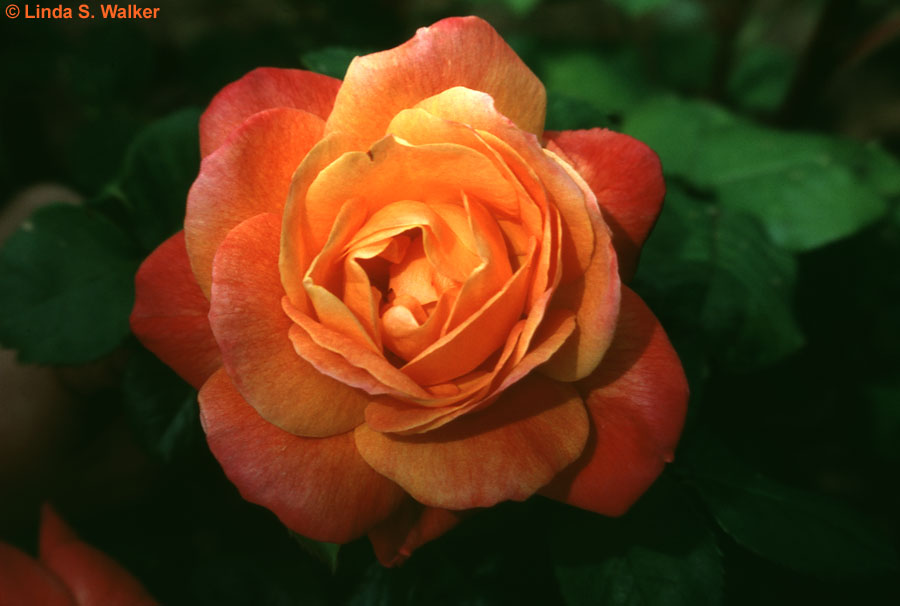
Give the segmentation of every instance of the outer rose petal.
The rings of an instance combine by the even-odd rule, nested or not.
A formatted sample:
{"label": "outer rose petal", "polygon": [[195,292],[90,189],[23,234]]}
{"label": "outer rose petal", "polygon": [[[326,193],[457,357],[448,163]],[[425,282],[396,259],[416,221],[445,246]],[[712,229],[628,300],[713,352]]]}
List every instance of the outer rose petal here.
{"label": "outer rose petal", "polygon": [[40,535],[40,560],[67,585],[79,606],[106,606],[118,604],[133,606],[154,606],[159,603],[152,598],[135,578],[107,555],[80,540],[49,506],[45,505],[42,511],[42,521]]}
{"label": "outer rose petal", "polygon": [[286,203],[293,173],[304,157],[321,136],[322,122],[317,116],[300,110],[277,108],[255,114],[234,131],[223,145],[203,160],[199,174],[188,194],[185,228],[186,245],[196,279],[204,293],[208,295],[214,254],[227,232],[243,220],[265,212],[280,213]]}
{"label": "outer rose petal", "polygon": [[622,515],[653,482],[673,455],[684,421],[688,396],[688,386],[678,357],[658,321],[639,297],[627,287],[623,287],[621,308],[616,336],[602,363],[592,375],[577,384],[578,390],[583,394],[592,423],[592,431],[582,457],[540,492],[545,495],[601,514],[615,516]]}
{"label": "outer rose petal", "polygon": [[457,510],[491,506],[506,499],[525,500],[579,456],[587,439],[588,422],[583,403],[571,385],[554,382],[539,375],[531,375],[508,389],[501,398],[484,410],[458,418],[453,422],[428,433],[406,436],[379,433],[363,425],[356,429],[356,443],[361,455],[374,469],[399,483],[416,500],[426,505]]}
{"label": "outer rose petal", "polygon": [[549,149],[559,152],[570,162],[595,193],[606,222],[613,231],[613,242],[619,258],[620,274],[627,280],[633,276],[641,248],[660,211],[665,192],[665,185],[658,156],[643,143],[626,135],[599,128],[588,130],[549,132],[545,133]]}
{"label": "outer rose petal", "polygon": [[326,120],[331,111],[335,96],[341,84],[340,80],[316,73],[297,69],[258,68],[223,88],[212,100],[199,121],[201,158],[207,156],[222,144],[231,132],[253,114],[272,108],[285,107],[300,109]]}
{"label": "outer rose petal", "polygon": [[310,437],[322,437],[347,432],[362,423],[368,399],[363,393],[320,373],[296,353],[288,336],[292,323],[282,309],[281,302],[284,295],[278,268],[281,228],[281,218],[272,214],[262,214],[245,221],[231,231],[218,249],[214,264],[209,320],[221,351],[224,365],[241,395],[268,421],[289,432]]}
{"label": "outer rose petal", "polygon": [[78,606],[72,595],[59,579],[51,573],[35,559],[11,545],[0,543],[0,597],[4,606]]}
{"label": "outer rose petal", "polygon": [[390,567],[402,564],[417,548],[439,537],[456,525],[465,514],[444,509],[423,506],[411,499],[407,499],[390,517],[369,531],[368,535],[376,555],[382,565]]}
{"label": "outer rose petal", "polygon": [[419,101],[454,86],[463,86],[488,93],[494,98],[497,109],[524,130],[542,135],[547,95],[541,82],[488,23],[476,17],[456,17],[442,20],[429,27],[419,29],[414,38],[393,49],[355,58],[348,68],[343,84],[338,92],[333,111],[327,121],[326,132],[341,131],[356,134],[364,145],[383,136],[390,121],[400,110],[414,106]]}
{"label": "outer rose petal", "polygon": [[320,439],[298,437],[283,431],[263,420],[238,394],[224,370],[219,370],[200,390],[201,421],[210,447],[228,477],[238,488],[245,499],[263,506],[275,513],[284,524],[296,532],[316,540],[343,543],[358,537],[392,513],[404,498],[403,491],[394,483],[372,470],[359,456],[351,433]]}
{"label": "outer rose petal", "polygon": [[132,331],[145,346],[193,386],[199,388],[221,364],[221,357],[207,318],[209,303],[197,284],[191,269],[184,242],[184,232],[180,231],[161,244],[142,264],[136,275],[136,300],[130,319]]}

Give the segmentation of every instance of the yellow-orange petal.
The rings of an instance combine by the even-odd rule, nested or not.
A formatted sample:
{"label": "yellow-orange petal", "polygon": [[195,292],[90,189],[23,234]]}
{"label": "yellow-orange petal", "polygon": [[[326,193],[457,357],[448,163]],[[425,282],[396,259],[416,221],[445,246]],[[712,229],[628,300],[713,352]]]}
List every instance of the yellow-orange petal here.
{"label": "yellow-orange petal", "polygon": [[398,483],[414,498],[425,505],[456,510],[491,506],[506,499],[521,500],[528,498],[580,455],[588,435],[588,421],[583,402],[572,385],[558,383],[537,375],[531,375],[506,391],[498,401],[481,411],[458,418],[454,422],[425,434],[402,436],[380,433],[362,424],[355,432],[356,443],[361,455],[375,470]]}
{"label": "yellow-orange petal", "polygon": [[289,331],[293,323],[283,310],[281,303],[284,296],[277,264],[281,226],[279,216],[271,214],[262,214],[243,222],[232,230],[221,244],[215,257],[209,319],[213,332],[220,346],[224,365],[242,397],[266,420],[291,433],[311,437],[329,436],[349,431],[362,421],[367,398],[362,392],[322,374],[296,354],[289,338]]}
{"label": "yellow-orange petal", "polygon": [[383,136],[392,117],[401,110],[411,107],[421,100],[451,87],[462,86],[488,93],[495,99],[498,110],[523,129],[538,135],[542,134],[545,115],[546,93],[540,81],[488,23],[476,17],[456,17],[442,20],[429,27],[419,29],[414,38],[393,49],[356,58],[349,66],[326,126],[326,132],[342,131],[357,134],[363,141],[372,142]]}
{"label": "yellow-orange petal", "polygon": [[348,433],[326,438],[303,438],[283,431],[262,419],[238,394],[224,370],[220,370],[209,379],[199,393],[201,420],[210,448],[228,477],[237,487],[246,500],[259,504],[273,511],[286,526],[303,535],[316,540],[343,543],[358,537],[390,515],[406,496],[397,485],[371,469],[359,455],[354,444],[353,434]]}
{"label": "yellow-orange petal", "polygon": [[281,107],[300,109],[313,114],[324,120],[330,113],[341,81],[318,73],[295,69],[265,68],[255,69],[223,88],[212,100],[200,119],[199,127],[201,156],[205,157],[221,145],[232,131],[253,114],[269,109]]}
{"label": "yellow-orange petal", "polygon": [[280,213],[286,203],[293,173],[304,157],[321,136],[323,124],[320,117],[300,110],[279,108],[255,114],[241,124],[215,152],[204,158],[197,178],[189,191],[185,222],[185,238],[192,269],[203,292],[208,296],[214,255],[217,248],[229,230],[245,219],[266,212]]}
{"label": "yellow-orange petal", "polygon": [[596,244],[590,263],[582,277],[575,281],[560,285],[549,305],[575,311],[577,328],[571,337],[541,369],[544,374],[560,381],[574,381],[588,376],[602,360],[613,339],[619,311],[622,287],[618,274],[617,257],[609,234],[604,224],[592,216],[596,236]]}
{"label": "yellow-orange petal", "polygon": [[582,456],[541,492],[546,495],[582,508],[612,516],[622,515],[653,482],[673,456],[684,422],[688,397],[688,385],[678,357],[659,322],[639,297],[627,287],[623,289],[621,311],[615,340],[597,371],[576,385],[584,397],[591,420],[592,431]]}

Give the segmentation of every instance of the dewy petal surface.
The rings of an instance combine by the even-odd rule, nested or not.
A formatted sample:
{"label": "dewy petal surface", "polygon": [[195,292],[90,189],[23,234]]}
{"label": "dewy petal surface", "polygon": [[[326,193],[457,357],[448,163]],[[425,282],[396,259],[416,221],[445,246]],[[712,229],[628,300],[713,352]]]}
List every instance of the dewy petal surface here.
{"label": "dewy petal surface", "polygon": [[247,120],[212,154],[204,158],[197,178],[189,191],[185,224],[185,238],[192,269],[203,292],[208,296],[214,254],[227,232],[243,220],[264,212],[280,213],[286,202],[293,173],[306,154],[320,138],[323,124],[319,117],[301,110],[278,108],[255,114]]}
{"label": "dewy petal surface", "polygon": [[298,437],[279,429],[262,419],[238,394],[224,370],[220,370],[210,378],[200,391],[201,420],[211,449],[229,478],[238,488],[244,498],[272,510],[286,526],[303,535],[316,540],[344,543],[358,537],[390,515],[406,496],[398,486],[369,467],[357,452],[352,433],[317,439]]}
{"label": "dewy petal surface", "polygon": [[39,545],[41,562],[61,579],[70,590],[79,606],[107,606],[115,604],[126,604],[130,606],[155,606],[159,603],[150,596],[139,582],[127,571],[106,554],[80,540],[75,534],[49,506],[43,507]]}
{"label": "dewy petal surface", "polygon": [[386,128],[395,114],[423,99],[454,86],[463,86],[488,93],[495,99],[497,109],[524,130],[539,135],[543,132],[546,101],[544,86],[499,35],[488,23],[476,17],[456,17],[442,20],[429,27],[419,29],[414,38],[393,49],[356,58],[349,66],[332,112],[327,121],[326,132],[342,131],[355,134],[363,141],[372,142],[383,136]]}
{"label": "dewy petal surface", "polygon": [[665,192],[665,185],[658,155],[643,143],[626,135],[599,128],[594,129],[545,133],[549,149],[559,151],[584,179],[596,196],[606,222],[612,230],[614,243],[619,260],[620,272],[626,281],[633,276],[641,248],[660,211]]}
{"label": "dewy petal surface", "polygon": [[289,330],[293,324],[282,308],[283,290],[278,269],[281,227],[280,217],[272,214],[262,214],[245,221],[231,231],[219,248],[215,258],[210,310],[210,323],[222,352],[224,364],[238,391],[266,420],[291,433],[311,437],[322,437],[347,432],[361,423],[367,399],[363,393],[319,372],[296,353],[289,338]]}
{"label": "dewy petal surface", "polygon": [[184,242],[184,232],[180,231],[161,244],[141,265],[135,279],[136,293],[135,304],[130,317],[131,328],[142,344],[197,389],[221,364],[221,355],[207,319],[209,303],[197,284],[191,269]]}
{"label": "dewy petal surface", "polygon": [[576,385],[585,400],[591,420],[591,435],[581,457],[543,490],[543,494],[579,507],[607,515],[617,516],[623,514],[651,484],[671,460],[684,422],[688,396],[688,386],[678,357],[657,319],[638,296],[627,287],[623,287],[622,302],[616,337],[603,362],[593,374]]}
{"label": "dewy petal surface", "polygon": [[263,68],[255,69],[236,81],[226,86],[214,97],[201,117],[199,126],[201,157],[205,157],[217,149],[242,122],[254,114],[269,109],[281,107],[300,109],[324,119],[330,114],[341,81],[318,73],[295,69]]}
{"label": "dewy petal surface", "polygon": [[401,485],[413,498],[425,505],[456,510],[491,506],[506,499],[525,500],[581,454],[588,432],[588,420],[584,405],[573,386],[554,382],[534,374],[513,386],[495,403],[481,411],[461,417],[449,424],[427,433],[413,436],[401,436],[379,433],[362,424],[355,432],[357,448],[365,460],[376,470]]}

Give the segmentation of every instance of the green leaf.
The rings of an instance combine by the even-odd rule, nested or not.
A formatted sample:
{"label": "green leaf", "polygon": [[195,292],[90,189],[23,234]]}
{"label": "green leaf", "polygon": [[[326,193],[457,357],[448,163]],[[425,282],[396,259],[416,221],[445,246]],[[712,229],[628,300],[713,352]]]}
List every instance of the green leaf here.
{"label": "green leaf", "polygon": [[299,534],[289,531],[290,534],[301,547],[305,551],[327,566],[332,574],[336,572],[338,567],[341,544],[313,540]]}
{"label": "green leaf", "polygon": [[165,462],[170,463],[178,459],[199,443],[200,425],[196,391],[150,352],[142,348],[135,348],[128,363],[123,383],[125,410],[138,437],[148,451]]}
{"label": "green leaf", "polygon": [[660,8],[670,3],[672,0],[610,0],[610,3],[615,5],[632,17],[638,17]]}
{"label": "green leaf", "polygon": [[679,325],[695,343],[699,334],[715,358],[731,367],[744,370],[768,365],[795,351],[805,342],[792,313],[791,303],[797,263],[792,255],[774,245],[754,218],[697,198],[672,184],[669,189],[663,211],[653,233],[645,245],[636,281],[638,290],[666,303],[663,307],[674,318],[673,327],[677,335]]}
{"label": "green leaf", "polygon": [[639,58],[631,49],[619,52],[599,54],[594,52],[574,51],[543,55],[540,65],[541,77],[547,89],[548,98],[552,104],[555,97],[562,96],[585,104],[595,109],[601,115],[620,115],[640,101],[650,90],[649,85],[640,77],[641,69]]}
{"label": "green leaf", "polygon": [[322,48],[306,52],[301,55],[301,61],[309,70],[342,80],[350,63],[356,56],[364,55],[371,52],[360,48],[340,46],[327,46]]}
{"label": "green leaf", "polygon": [[695,486],[721,528],[737,542],[759,555],[799,571],[833,576],[868,575],[892,572],[900,569],[896,553],[885,538],[873,530],[863,518],[851,510],[830,499],[780,484],[753,470],[726,449],[713,438],[699,434],[693,442],[694,448],[682,452],[681,458],[688,481]]}
{"label": "green leaf", "polygon": [[752,111],[772,112],[779,107],[787,92],[795,67],[795,58],[784,49],[769,45],[755,44],[739,57],[728,81],[728,91],[730,96],[740,108]]}
{"label": "green leaf", "polygon": [[666,173],[683,177],[697,187],[714,191],[724,207],[740,210],[757,217],[775,242],[791,250],[806,251],[853,234],[884,215],[888,207],[878,190],[857,177],[842,155],[834,152],[836,140],[817,135],[788,133],[761,127],[739,119],[710,104],[660,96],[628,114],[623,130],[648,144],[659,153]]}
{"label": "green leaf", "polygon": [[150,251],[165,239],[180,229],[184,221],[187,193],[198,172],[200,159],[199,152],[198,125],[200,113],[198,109],[185,109],[153,122],[139,133],[127,150],[116,188],[129,208],[134,229],[144,250]]}
{"label": "green leaf", "polygon": [[623,518],[611,519],[580,510],[565,509],[550,528],[550,545],[556,573],[565,602],[570,606],[602,604],[606,606],[698,606],[719,604],[722,600],[722,579],[721,558],[714,535],[681,491],[663,478]]}
{"label": "green leaf", "polygon": [[7,241],[0,254],[0,343],[19,350],[19,358],[26,363],[73,364],[94,360],[113,350],[130,332],[128,319],[133,300],[133,282],[138,263],[137,252],[124,233],[102,216],[79,206],[55,205],[37,210]]}

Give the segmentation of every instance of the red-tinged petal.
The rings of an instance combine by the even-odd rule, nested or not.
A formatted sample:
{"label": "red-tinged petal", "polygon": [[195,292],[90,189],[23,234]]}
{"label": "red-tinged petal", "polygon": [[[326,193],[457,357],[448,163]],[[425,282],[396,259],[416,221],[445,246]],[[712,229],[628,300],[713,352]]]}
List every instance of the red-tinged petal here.
{"label": "red-tinged petal", "polygon": [[209,320],[222,353],[223,362],[237,389],[262,417],[286,431],[309,437],[322,437],[347,432],[362,422],[367,397],[359,391],[320,373],[296,353],[288,336],[292,323],[282,308],[283,291],[278,266],[281,229],[280,216],[269,214],[262,214],[245,221],[232,230],[221,244],[215,257]]}
{"label": "red-tinged petal", "polygon": [[161,244],[142,264],[135,277],[136,297],[130,320],[132,331],[145,346],[193,386],[199,388],[221,364],[221,357],[207,318],[209,303],[197,284],[191,269],[184,242],[184,232],[180,231]]}
{"label": "red-tinged petal", "polygon": [[546,133],[549,149],[560,152],[586,181],[596,195],[606,221],[613,232],[613,240],[619,259],[620,274],[627,280],[633,276],[641,248],[660,211],[665,193],[665,187],[659,157],[645,144],[626,135],[603,129],[597,129]]}
{"label": "red-tinged petal", "polygon": [[35,559],[11,545],[0,542],[0,604],[12,606],[78,606],[72,595],[62,582]]}
{"label": "red-tinged petal", "polygon": [[324,75],[297,69],[258,68],[223,88],[212,100],[199,121],[201,157],[209,155],[225,141],[229,134],[245,120],[254,114],[269,109],[283,107],[304,110],[325,120],[330,113],[341,81]]}
{"label": "red-tinged petal", "polygon": [[359,455],[351,433],[321,439],[296,437],[264,421],[238,394],[224,370],[219,370],[202,388],[199,395],[202,422],[210,448],[229,478],[238,488],[245,499],[263,506],[274,512],[285,525],[303,535],[316,540],[343,543],[358,537],[391,514],[404,498],[403,491],[395,484],[371,469]]}
{"label": "red-tinged petal", "polygon": [[673,455],[685,418],[688,395],[688,386],[678,357],[658,321],[639,297],[628,288],[623,288],[621,310],[615,339],[602,363],[592,375],[576,385],[584,397],[592,423],[592,431],[582,457],[541,492],[546,495],[582,508],[612,516],[622,515],[653,482]]}
{"label": "red-tinged petal", "polygon": [[189,191],[185,223],[185,238],[192,269],[202,290],[208,295],[214,254],[226,234],[241,221],[264,212],[281,213],[289,193],[293,173],[306,154],[320,138],[323,125],[321,118],[301,110],[278,108],[257,113],[242,123],[215,152],[204,158],[197,178]]}
{"label": "red-tinged petal", "polygon": [[398,483],[414,498],[425,505],[456,510],[491,506],[506,499],[523,500],[532,495],[580,455],[588,435],[588,420],[583,402],[572,385],[558,383],[537,375],[531,375],[510,388],[491,406],[424,434],[404,436],[379,433],[364,425],[357,428],[355,435],[360,454],[375,470]]}
{"label": "red-tinged petal", "polygon": [[72,593],[78,606],[107,606],[117,604],[133,606],[154,606],[158,604],[132,575],[106,554],[80,540],[48,504],[42,508],[42,518],[40,534],[40,559],[45,566],[62,580]]}
{"label": "red-tinged petal", "polygon": [[455,526],[465,514],[444,509],[423,506],[411,499],[407,499],[388,519],[373,528],[368,534],[377,558],[383,566],[390,567],[402,564],[419,547],[437,538]]}
{"label": "red-tinged petal", "polygon": [[358,135],[365,141],[372,142],[383,136],[388,125],[395,114],[414,105],[421,100],[452,87],[463,86],[490,94],[494,99],[498,110],[524,130],[541,135],[545,116],[546,95],[543,85],[491,26],[477,17],[446,18],[429,27],[419,29],[413,39],[393,49],[356,58],[350,65],[327,122],[326,132],[343,131]]}

